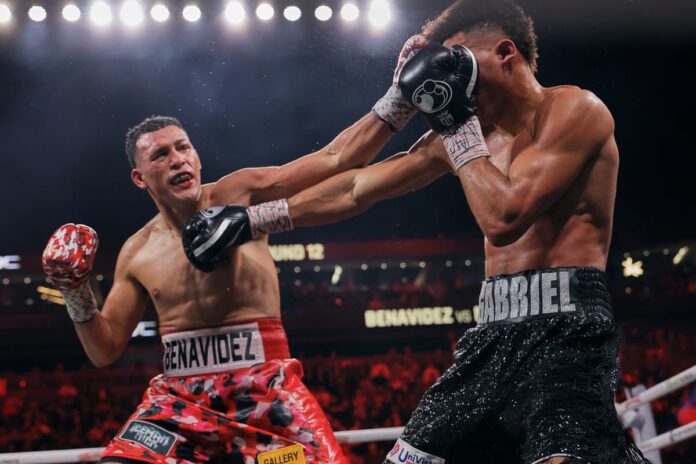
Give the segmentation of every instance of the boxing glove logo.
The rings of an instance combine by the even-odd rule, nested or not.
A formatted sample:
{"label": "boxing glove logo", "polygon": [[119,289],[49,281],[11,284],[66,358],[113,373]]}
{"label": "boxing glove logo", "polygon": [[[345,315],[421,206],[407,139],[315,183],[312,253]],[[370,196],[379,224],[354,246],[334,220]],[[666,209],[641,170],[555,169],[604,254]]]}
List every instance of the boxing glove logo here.
{"label": "boxing glove logo", "polygon": [[201,212],[202,215],[207,218],[213,218],[219,214],[222,211],[223,207],[218,206],[214,206],[206,209],[202,211]]}
{"label": "boxing glove logo", "polygon": [[413,94],[411,99],[413,103],[420,111],[431,114],[439,112],[449,104],[452,98],[453,93],[449,84],[443,81],[428,79],[417,87]]}

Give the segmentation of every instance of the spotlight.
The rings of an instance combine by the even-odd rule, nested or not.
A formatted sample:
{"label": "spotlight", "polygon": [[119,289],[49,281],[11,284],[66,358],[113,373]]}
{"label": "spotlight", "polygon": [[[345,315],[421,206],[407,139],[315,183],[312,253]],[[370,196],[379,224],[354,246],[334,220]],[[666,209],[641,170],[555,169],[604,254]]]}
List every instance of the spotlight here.
{"label": "spotlight", "polygon": [[76,5],[71,3],[64,6],[62,10],[62,15],[64,19],[70,22],[74,22],[78,20],[81,16],[81,11]]}
{"label": "spotlight", "polygon": [[352,22],[358,19],[360,13],[358,8],[355,4],[347,3],[341,9],[340,13],[342,18],[346,21]]}
{"label": "spotlight", "polygon": [[150,11],[150,14],[153,20],[157,22],[162,22],[166,21],[169,17],[170,13],[168,9],[164,4],[158,3],[153,6]]}
{"label": "spotlight", "polygon": [[29,18],[34,21],[36,22],[40,22],[46,19],[47,13],[46,15],[46,11],[43,7],[36,5],[34,5],[29,9],[28,14]]}
{"label": "spotlight", "polygon": [[292,5],[294,6],[289,6],[285,8],[283,14],[285,18],[289,21],[297,21],[301,16],[301,11],[299,7]]}
{"label": "spotlight", "polygon": [[144,18],[144,14],[141,5],[137,1],[133,0],[126,0],[122,5],[120,12],[120,17],[123,23],[128,26],[136,26],[142,23]]}
{"label": "spotlight", "polygon": [[333,13],[331,8],[325,5],[321,5],[315,9],[315,16],[318,20],[323,21],[327,21],[331,18]]}
{"label": "spotlight", "polygon": [[112,13],[109,5],[102,1],[97,1],[92,4],[90,11],[90,18],[92,22],[99,26],[105,26],[109,24],[112,20]]}
{"label": "spotlight", "polygon": [[274,15],[274,8],[270,4],[266,3],[262,3],[258,5],[256,10],[256,14],[258,18],[264,21],[270,20]]}
{"label": "spotlight", "polygon": [[192,22],[198,21],[201,17],[202,13],[198,6],[190,4],[184,7],[182,14],[183,18],[187,21]]}
{"label": "spotlight", "polygon": [[246,12],[244,6],[240,2],[236,1],[232,1],[226,6],[224,15],[226,19],[233,24],[239,24],[243,22],[246,16]]}
{"label": "spotlight", "polygon": [[390,6],[387,0],[373,0],[371,4],[368,12],[368,16],[369,20],[374,27],[381,28],[385,27],[391,19],[391,11]]}
{"label": "spotlight", "polygon": [[343,272],[343,268],[339,265],[335,265],[334,272],[331,278],[331,284],[335,286],[339,283]]}
{"label": "spotlight", "polygon": [[6,23],[10,21],[12,17],[12,15],[11,11],[8,6],[4,4],[0,4],[0,23]]}

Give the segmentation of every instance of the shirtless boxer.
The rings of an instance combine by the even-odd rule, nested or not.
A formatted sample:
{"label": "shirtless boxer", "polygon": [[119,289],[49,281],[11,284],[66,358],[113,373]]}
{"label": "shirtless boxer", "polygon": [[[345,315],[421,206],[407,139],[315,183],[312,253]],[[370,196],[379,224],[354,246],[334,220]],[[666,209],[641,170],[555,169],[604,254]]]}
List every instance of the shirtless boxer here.
{"label": "shirtless boxer", "polygon": [[[43,254],[44,271],[62,294],[85,351],[96,367],[113,363],[124,350],[150,299],[157,311],[164,347],[163,374],[152,379],[140,405],[107,448],[101,462],[184,462],[277,463],[346,463],[327,420],[312,395],[301,382],[302,368],[297,360],[291,359],[280,318],[279,284],[266,237],[257,229],[258,238],[237,249],[228,250],[216,258],[215,266],[200,272],[188,263],[181,245],[182,224],[196,211],[227,203],[250,205],[272,201],[271,206],[257,211],[262,218],[286,204],[274,200],[290,196],[330,176],[369,163],[392,135],[416,112],[395,88],[401,66],[424,43],[415,36],[401,50],[392,86],[371,112],[339,135],[325,148],[283,166],[239,170],[212,184],[201,185],[201,166],[199,157],[181,124],[172,117],[151,117],[128,131],[125,149],[132,167],[131,177],[136,186],[149,192],[160,213],[125,242],[118,257],[112,287],[100,311],[88,282],[98,242],[96,233],[85,225],[65,224],[53,234]],[[271,232],[275,224],[268,222],[258,227]]]}
{"label": "shirtless boxer", "polygon": [[[459,341],[453,364],[424,396],[384,463],[565,463],[622,464],[647,462],[626,434],[616,414],[613,400],[619,371],[617,332],[604,273],[610,241],[619,159],[612,116],[603,103],[590,92],[573,86],[542,87],[536,79],[536,38],[530,18],[510,0],[459,0],[424,28],[423,35],[432,44],[417,54],[402,70],[400,88],[427,118],[434,131],[425,135],[406,155],[399,155],[376,165],[340,174],[289,199],[288,215],[276,218],[289,227],[322,224],[353,216],[376,202],[425,185],[452,168],[461,181],[469,205],[484,235],[486,279],[481,289],[477,327],[466,332]],[[201,241],[217,229],[196,215],[186,225],[193,230],[186,245],[199,250]],[[243,208],[227,206],[235,211],[234,229],[243,231],[256,220]],[[242,232],[232,246],[247,239]]]}

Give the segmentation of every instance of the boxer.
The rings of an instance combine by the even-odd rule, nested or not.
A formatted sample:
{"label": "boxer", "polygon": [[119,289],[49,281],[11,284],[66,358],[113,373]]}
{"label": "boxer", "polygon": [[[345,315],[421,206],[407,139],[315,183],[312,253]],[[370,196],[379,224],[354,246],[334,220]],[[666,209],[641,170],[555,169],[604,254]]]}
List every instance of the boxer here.
{"label": "boxer", "polygon": [[[424,396],[384,463],[482,462],[540,464],[611,464],[648,463],[620,425],[613,402],[618,376],[618,336],[604,273],[610,243],[619,159],[611,113],[593,93],[574,86],[543,87],[536,78],[537,43],[532,21],[513,0],[457,0],[436,19],[426,24],[422,33],[430,43],[402,68],[399,89],[426,118],[432,129],[408,152],[376,165],[342,173],[289,199],[287,208],[272,214],[271,223],[301,226],[329,223],[357,214],[373,204],[423,186],[446,173],[445,164],[459,177],[469,207],[484,235],[486,277],[481,290],[478,325],[464,334],[458,342],[454,363]],[[186,223],[191,233],[183,235],[185,246],[196,250],[218,230],[218,219],[211,221],[197,213]],[[228,205],[224,211],[234,215],[230,227],[235,230],[264,228],[264,204],[251,209]],[[244,243],[245,235],[220,244],[222,249]]]}
{"label": "boxer", "polygon": [[[97,367],[113,363],[123,352],[149,300],[156,309],[164,348],[163,373],[152,380],[139,406],[107,447],[101,462],[161,462],[315,463],[346,463],[327,420],[313,396],[302,383],[302,366],[291,358],[280,318],[279,283],[265,233],[283,229],[275,219],[286,203],[283,199],[344,170],[366,165],[416,111],[396,87],[402,66],[425,42],[417,35],[406,42],[399,56],[391,87],[367,114],[322,149],[283,166],[237,170],[212,184],[201,185],[201,161],[183,126],[173,117],[151,116],[127,132],[126,149],[134,185],[148,192],[160,212],[124,243],[117,260],[113,285],[100,309],[90,287],[89,277],[98,243],[97,233],[86,225],[65,224],[52,235],[43,255],[43,268],[55,287],[60,290],[86,353]],[[266,228],[256,229],[245,246],[217,251],[214,261],[190,264],[181,245],[182,225],[197,210],[212,218],[220,211],[214,206],[231,202],[243,205],[266,204],[258,213]],[[207,256],[213,243],[204,243],[189,256]]]}

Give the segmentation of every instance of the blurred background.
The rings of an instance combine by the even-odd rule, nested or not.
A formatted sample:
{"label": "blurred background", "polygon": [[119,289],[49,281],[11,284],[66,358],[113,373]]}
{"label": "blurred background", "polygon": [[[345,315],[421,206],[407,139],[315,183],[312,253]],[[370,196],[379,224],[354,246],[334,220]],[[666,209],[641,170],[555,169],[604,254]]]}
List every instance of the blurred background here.
{"label": "blurred background", "polygon": [[[149,197],[132,185],[123,146],[126,129],[152,114],[173,115],[182,121],[202,159],[204,181],[209,182],[242,167],[282,164],[327,144],[339,132],[368,111],[389,85],[397,54],[404,40],[451,3],[443,0],[243,0],[230,6],[225,0],[165,1],[154,11],[155,2],[78,2],[48,1],[0,0],[0,353],[0,452],[87,447],[105,445],[136,406],[149,379],[160,371],[161,353],[154,310],[150,307],[124,356],[110,368],[96,369],[86,359],[59,297],[40,273],[40,254],[50,233],[65,222],[87,223],[99,232],[101,243],[93,281],[102,298],[111,286],[115,257],[122,243],[157,212]],[[527,0],[519,2],[534,19],[539,39],[539,80],[543,85],[574,84],[595,92],[613,112],[621,158],[612,250],[607,270],[622,337],[622,380],[618,401],[635,385],[651,386],[696,364],[696,225],[693,164],[694,82],[691,66],[696,57],[696,3],[688,0]],[[483,275],[482,238],[455,176],[447,176],[423,190],[377,206],[359,217],[330,226],[299,230],[271,238],[281,286],[285,322],[293,354],[305,363],[306,379],[338,430],[404,425],[422,393],[450,363],[453,342],[475,323],[477,295]],[[692,385],[651,403],[658,434],[696,420],[696,388]],[[408,148],[427,128],[418,118],[391,141],[379,158]],[[661,450],[662,463],[696,464],[694,439]],[[351,463],[380,463],[390,442],[350,447]]]}

